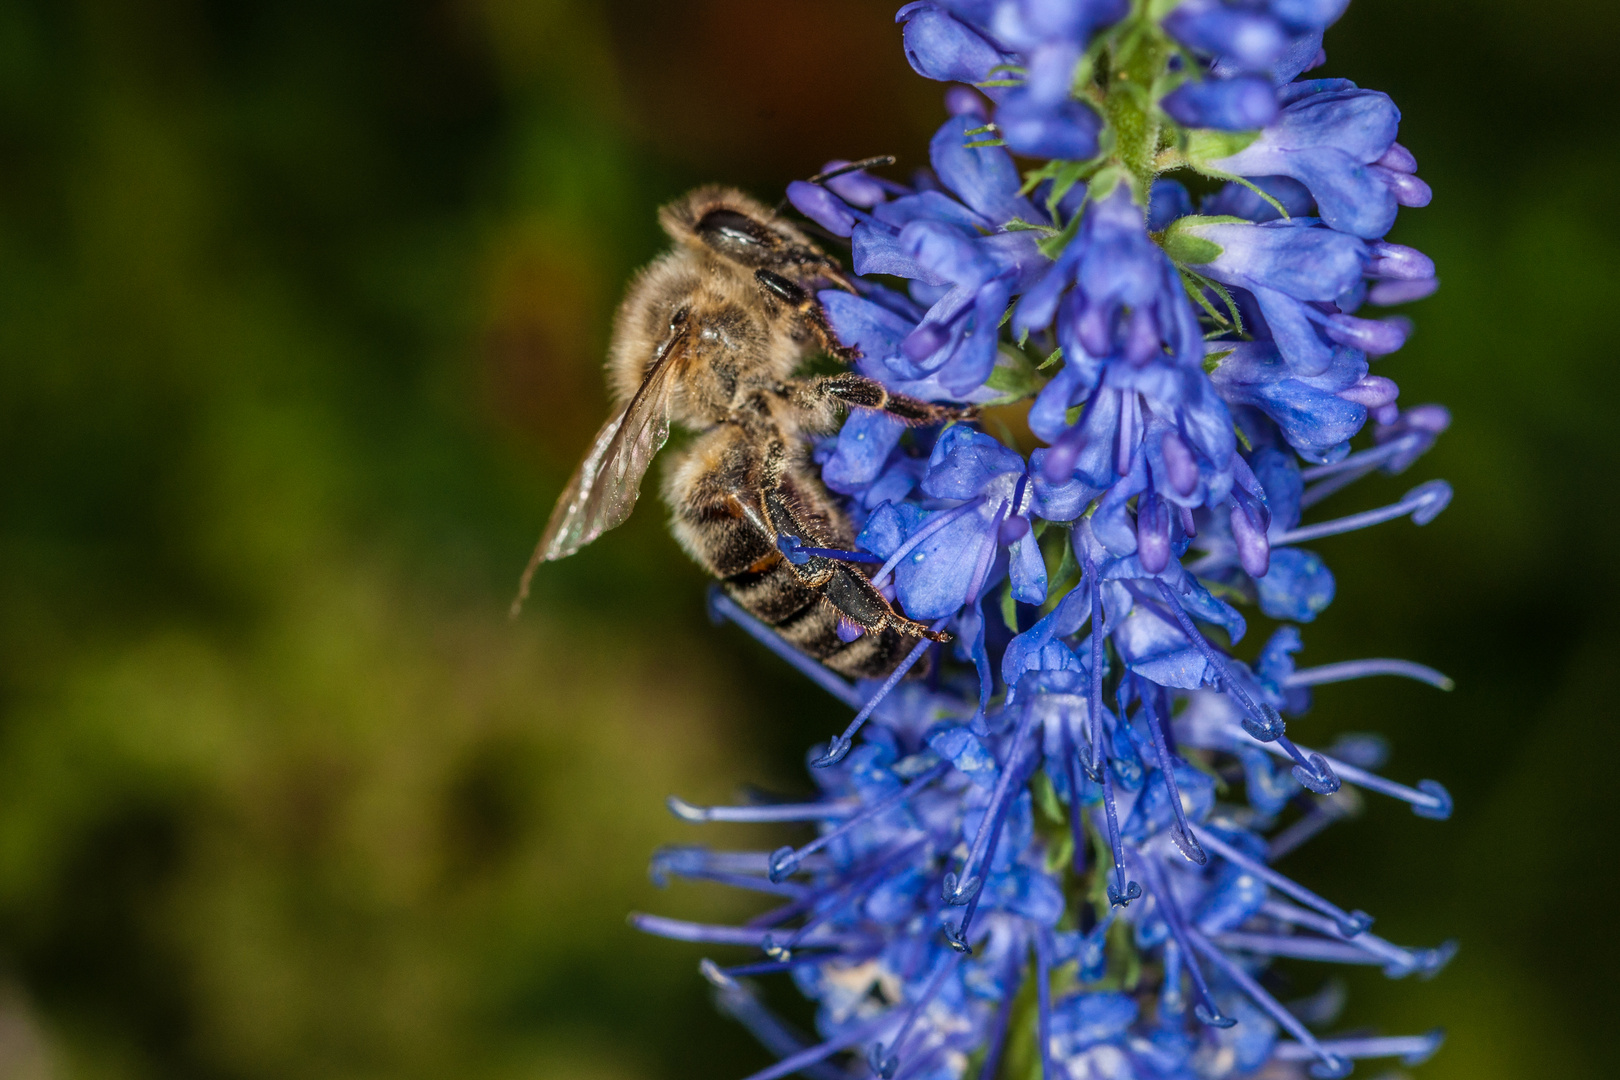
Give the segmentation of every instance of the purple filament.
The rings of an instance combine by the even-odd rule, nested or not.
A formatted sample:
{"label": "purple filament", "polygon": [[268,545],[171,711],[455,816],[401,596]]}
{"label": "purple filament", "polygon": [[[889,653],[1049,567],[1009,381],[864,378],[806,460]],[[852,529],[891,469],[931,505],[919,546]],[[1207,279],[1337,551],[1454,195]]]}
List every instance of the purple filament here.
{"label": "purple filament", "polygon": [[1189,929],[1173,896],[1163,871],[1148,858],[1139,858],[1144,876],[1158,903],[1166,923],[1185,956],[1187,969],[1192,979],[1201,1004],[1195,1011],[1197,1018],[1206,1025],[1219,1028],[1229,1028],[1236,1025],[1236,1020],[1223,1015],[1216,1004],[1193,949]]}
{"label": "purple filament", "polygon": [[1040,1051],[1041,1073],[1043,1080],[1059,1080],[1051,1059],[1051,946],[1048,940],[1046,928],[1037,926],[1034,930],[1033,941],[1036,961],[1037,1019],[1037,1037]]}
{"label": "purple filament", "polygon": [[1326,915],[1334,921],[1338,933],[1347,940],[1365,932],[1373,920],[1364,912],[1347,912],[1262,863],[1253,859],[1207,830],[1194,826],[1195,833],[1200,841],[1225,860],[1258,877],[1277,890]]}
{"label": "purple filament", "polygon": [[[800,1052],[806,1047],[804,1040],[760,1002],[752,988],[728,978],[709,962],[705,961],[699,968],[714,986],[716,1002],[721,1011],[741,1024],[773,1055],[784,1058]],[[806,1065],[799,1073],[811,1080],[847,1080],[846,1073],[827,1063],[819,1062]]]}
{"label": "purple filament", "polygon": [[1307,508],[1354,482],[1387,462],[1400,458],[1424,437],[1416,433],[1409,433],[1384,444],[1349,456],[1339,462],[1302,470],[1301,478],[1312,485],[1303,494],[1300,508]]}
{"label": "purple filament", "polygon": [[926,522],[911,536],[901,544],[871,579],[874,587],[881,587],[901,560],[927,538],[957,519],[983,504],[985,497],[981,495],[957,507],[941,512]]}
{"label": "purple filament", "polygon": [[1071,871],[1077,876],[1084,870],[1086,853],[1083,820],[1081,816],[1079,774],[1076,767],[1079,757],[1066,716],[1060,714],[1059,721],[1063,764],[1070,794],[1068,815],[1073,849],[1071,860]]}
{"label": "purple filament", "polygon": [[[813,767],[824,768],[836,764],[846,756],[853,745],[853,736],[867,720],[886,696],[914,665],[933,642],[925,638],[919,642],[865,703],[843,733],[832,740],[826,753],[811,762]],[[939,619],[929,628],[936,633],[947,623],[948,619]]]}
{"label": "purple filament", "polygon": [[751,927],[772,927],[815,907],[823,901],[868,883],[874,884],[888,874],[894,865],[911,856],[924,841],[915,841],[883,853],[879,857],[854,871],[858,876],[836,882],[819,889],[812,889],[793,902],[755,916],[744,924]]}
{"label": "purple filament", "polygon": [[835,829],[796,849],[788,848],[780,849],[771,856],[769,875],[772,881],[777,881],[796,871],[802,859],[847,834],[852,830],[895,807],[944,775],[953,766],[948,762],[941,762],[918,777],[911,782],[870,805],[844,822]]}
{"label": "purple filament", "polygon": [[[1437,1029],[1427,1034],[1416,1036],[1370,1037],[1323,1040],[1317,1044],[1320,1049],[1342,1058],[1401,1057],[1404,1065],[1415,1068],[1437,1052],[1443,1042],[1443,1032]],[[1289,1061],[1308,1060],[1316,1055],[1309,1046],[1302,1043],[1277,1042],[1272,1049],[1275,1060]]]}
{"label": "purple filament", "polygon": [[1111,770],[1105,766],[1102,771],[1103,787],[1103,799],[1108,837],[1113,857],[1115,883],[1107,890],[1112,907],[1122,907],[1141,895],[1141,886],[1133,880],[1127,882],[1124,867],[1124,854],[1119,832],[1117,814],[1114,798]]}
{"label": "purple filament", "polygon": [[1355,661],[1348,661],[1295,671],[1284,680],[1284,686],[1292,688],[1318,685],[1380,675],[1400,676],[1417,680],[1446,691],[1454,690],[1455,682],[1442,673],[1425,665],[1398,659],[1367,659]]}
{"label": "purple filament", "polygon": [[670,875],[687,877],[722,873],[760,877],[768,873],[769,854],[762,852],[716,852],[699,846],[671,845],[660,848],[655,852],[649,873],[655,884],[662,888],[665,883],[662,879]]}
{"label": "purple filament", "polygon": [[1213,940],[1216,945],[1226,949],[1253,953],[1266,956],[1279,956],[1297,959],[1349,964],[1376,965],[1384,962],[1376,956],[1347,942],[1300,935],[1274,935],[1240,932],[1228,932],[1216,936]]}
{"label": "purple filament", "polygon": [[850,1029],[835,1038],[792,1054],[772,1066],[751,1075],[744,1080],[780,1080],[802,1070],[807,1066],[823,1061],[834,1054],[847,1049],[872,1037],[891,1021],[887,1014]]}
{"label": "purple filament", "polygon": [[1152,735],[1161,774],[1166,784],[1177,825],[1171,836],[1177,847],[1188,860],[1198,865],[1206,865],[1208,858],[1191,834],[1173,768],[1174,760],[1168,747],[1163,728],[1163,723],[1152,700],[1155,690],[1148,690],[1140,696],[1146,724]]}
{"label": "purple filament", "polygon": [[1273,547],[1294,544],[1357,530],[1399,518],[1410,514],[1415,524],[1425,525],[1440,513],[1451,500],[1451,488],[1445,481],[1435,480],[1424,483],[1413,489],[1397,502],[1381,508],[1283,532],[1271,539]]}
{"label": "purple filament", "polygon": [[1102,720],[1102,700],[1103,624],[1105,616],[1101,602],[1100,583],[1094,563],[1088,554],[1085,564],[1085,575],[1090,587],[1090,624],[1091,666],[1089,685],[1089,697],[1091,736],[1091,766],[1089,772],[1094,781],[1103,773],[1102,752],[1103,725]]}
{"label": "purple filament", "polygon": [[1267,861],[1276,861],[1305,843],[1334,823],[1350,816],[1350,811],[1332,800],[1323,800],[1315,804],[1311,811],[1272,837],[1267,848]]}
{"label": "purple filament", "polygon": [[886,1057],[883,1053],[884,1047],[882,1043],[874,1044],[869,1057],[874,1072],[886,1080],[894,1076],[899,1063],[899,1052],[904,1049],[904,1043],[919,1016],[940,990],[960,959],[961,954],[953,951],[943,954],[936,965],[936,969],[922,993],[908,1011],[900,1027],[889,1044],[893,1052]]}
{"label": "purple filament", "polygon": [[1349,1070],[1348,1063],[1326,1050],[1302,1023],[1260,986],[1248,972],[1235,963],[1193,928],[1187,928],[1188,935],[1194,947],[1213,963],[1225,976],[1239,987],[1310,1052],[1308,1057],[1315,1057],[1321,1061],[1325,1072],[1333,1076],[1344,1076]]}
{"label": "purple filament", "polygon": [[[804,952],[782,961],[769,960],[723,968],[716,966],[714,970],[727,977],[736,978],[785,972],[804,965],[822,963],[834,958],[844,962],[855,963],[868,957],[843,953],[833,954],[822,952]],[[867,955],[877,955],[879,949]]]}
{"label": "purple filament", "polygon": [[[1347,942],[1385,963],[1385,974],[1395,979],[1416,972],[1429,976],[1438,971],[1456,953],[1455,943],[1448,943],[1437,949],[1409,949],[1397,946],[1375,935],[1364,933]],[[1279,921],[1301,926],[1331,937],[1337,934],[1337,927],[1332,920],[1284,901],[1271,899],[1262,904],[1261,913]]]}
{"label": "purple filament", "polygon": [[[954,931],[947,927],[946,938],[951,947],[959,952],[972,952],[968,940],[968,934],[983,894],[981,881],[979,887],[975,888],[962,919]],[[983,865],[987,867],[992,865],[999,842],[1006,814],[1013,800],[1008,798],[1001,805],[989,842],[988,849],[983,859]],[[1027,768],[1022,768],[1013,786],[1019,791],[1023,789],[1039,758],[1036,753],[1027,756]],[[948,902],[950,875],[946,875],[945,883]]]}
{"label": "purple filament", "polygon": [[705,807],[694,805],[672,795],[665,802],[672,814],[685,821],[696,823],[712,822],[763,823],[801,822],[847,817],[853,812],[854,806],[849,803],[830,802]]}
{"label": "purple filament", "polygon": [[1256,738],[1266,742],[1279,737],[1284,733],[1283,721],[1276,711],[1268,708],[1264,710],[1254,702],[1234,677],[1225,657],[1209,643],[1197,629],[1168,584],[1156,578],[1157,588],[1168,606],[1170,613],[1183,632],[1216,673],[1224,689],[1231,694],[1250,717],[1254,727],[1244,726]]}
{"label": "purple filament", "polygon": [[717,585],[710,588],[709,601],[712,612],[731,621],[833,696],[853,708],[860,708],[863,703],[862,695],[855,687],[784,640],[772,629],[753,616],[728,596]]}
{"label": "purple filament", "polygon": [[[1451,805],[1450,795],[1435,781],[1421,781],[1421,789],[1414,789],[1344,762],[1311,751],[1311,758],[1320,758],[1326,762],[1335,775],[1360,787],[1399,799],[1410,804],[1419,816],[1444,818],[1449,816]],[[1275,755],[1283,751],[1261,742],[1260,746]]]}
{"label": "purple filament", "polygon": [[[987,1045],[987,1050],[977,1080],[993,1080],[997,1075],[1009,1028],[1012,1008],[1016,999],[1022,992],[1021,984],[1018,989],[1004,995],[996,1015]],[[1019,966],[1016,962],[1006,974],[1006,978],[1010,981]]]}
{"label": "purple filament", "polygon": [[1008,808],[1014,797],[1014,781],[1021,768],[1024,745],[1033,726],[1034,712],[1026,706],[1020,712],[1020,718],[1009,745],[1008,757],[1003,767],[970,851],[966,857],[960,875],[947,875],[943,899],[945,903],[955,906],[966,905],[976,896],[983,883],[976,872],[982,864],[988,866]]}
{"label": "purple filament", "polygon": [[[638,930],[668,939],[710,944],[732,944],[763,948],[768,932],[762,929],[704,924],[652,915],[636,913],[630,916],[630,923]],[[817,946],[839,947],[846,943],[855,943],[864,939],[829,937],[813,942]]]}
{"label": "purple filament", "polygon": [[[762,938],[760,947],[774,959],[787,959],[791,952],[805,944],[811,934],[837,912],[838,904],[830,903],[821,906],[805,923],[791,932],[785,940],[777,941],[773,935],[768,933]],[[841,897],[846,900],[866,893],[891,872],[893,866],[913,853],[920,844],[910,844],[891,852],[889,858],[881,860],[865,874],[844,883],[824,895],[828,898]],[[813,940],[808,943],[813,946],[821,943]],[[813,902],[805,907],[812,908],[816,906]]]}

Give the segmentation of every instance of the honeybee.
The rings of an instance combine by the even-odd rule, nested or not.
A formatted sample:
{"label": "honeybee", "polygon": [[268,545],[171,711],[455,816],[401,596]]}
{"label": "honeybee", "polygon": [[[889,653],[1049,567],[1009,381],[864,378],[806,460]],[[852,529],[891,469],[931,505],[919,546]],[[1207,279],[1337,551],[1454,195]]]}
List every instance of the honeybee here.
{"label": "honeybee", "polygon": [[786,559],[778,540],[787,536],[804,547],[847,553],[854,545],[852,525],[808,462],[806,434],[836,431],[839,413],[851,407],[882,411],[910,425],[931,425],[968,416],[971,410],[891,394],[882,384],[852,372],[798,379],[793,372],[818,349],[848,363],[859,355],[837,341],[814,294],[819,286],[853,290],[838,264],[796,228],[748,196],[724,187],[703,187],[662,208],[658,219],[675,246],[637,275],[617,313],[607,369],[617,411],[603,426],[560,498],[524,575],[514,615],[540,562],[566,557],[629,518],[650,461],[667,440],[671,421],[700,433],[670,470],[663,494],[673,512],[673,532],[684,549],[720,581],[725,592],[802,651],[848,677],[880,677],[894,670],[916,639],[949,640],[901,613],[874,587],[861,563],[819,554]]}

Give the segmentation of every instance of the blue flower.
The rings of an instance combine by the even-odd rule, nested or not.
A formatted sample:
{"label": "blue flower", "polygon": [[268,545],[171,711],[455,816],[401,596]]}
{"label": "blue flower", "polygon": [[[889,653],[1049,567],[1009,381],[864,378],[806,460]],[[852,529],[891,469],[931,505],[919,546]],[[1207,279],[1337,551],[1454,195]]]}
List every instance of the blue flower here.
{"label": "blue flower", "polygon": [[944,10],[942,5],[921,2],[907,4],[899,10],[895,20],[904,24],[904,49],[907,60],[918,74],[930,79],[975,83],[988,79],[993,68],[1011,61],[1012,57],[1004,53],[982,35]]}
{"label": "blue flower", "polygon": [[1218,392],[1230,405],[1255,407],[1274,423],[1286,441],[1306,459],[1320,463],[1348,449],[1348,441],[1365,426],[1369,401],[1387,399],[1392,406],[1396,391],[1391,380],[1369,375],[1365,354],[1345,346],[1334,346],[1328,367],[1317,375],[1299,375],[1284,361],[1274,342],[1257,341],[1216,344],[1212,356],[1218,361],[1210,376]]}
{"label": "blue flower", "polygon": [[1358,88],[1346,79],[1326,79],[1289,85],[1278,92],[1283,108],[1275,121],[1252,143],[1232,155],[1207,161],[1208,167],[1229,174],[1247,176],[1287,176],[1303,184],[1314,198],[1321,218],[1330,227],[1368,240],[1384,236],[1393,224],[1399,206],[1422,207],[1432,198],[1429,187],[1415,176],[1416,159],[1395,141],[1401,114],[1386,94]]}
{"label": "blue flower", "polygon": [[[966,146],[974,118],[962,115],[945,122],[931,142],[931,160],[940,183],[949,191],[915,191],[876,205],[850,229],[857,274],[887,274],[913,280],[913,296],[928,309],[918,317],[915,307],[869,293],[866,297],[837,297],[834,290],[821,294],[830,321],[845,342],[858,345],[867,364],[884,369],[897,391],[916,393],[897,384],[934,382],[936,388],[964,400],[983,386],[996,362],[997,327],[1012,295],[1028,286],[1050,263],[1038,250],[1036,232],[997,230],[1011,220],[1040,221],[1045,217],[1019,193],[1021,180],[1010,158],[999,148]],[[836,205],[816,197],[816,212],[825,225],[854,214],[848,204]]]}
{"label": "blue flower", "polygon": [[1246,72],[1264,73],[1279,87],[1320,62],[1323,31],[1341,16],[1349,0],[1182,0],[1163,21],[1167,32],[1189,48],[1209,58],[1215,73],[1223,76]]}
{"label": "blue flower", "polygon": [[[900,9],[906,55],[919,74],[954,83],[925,169],[905,185],[837,161],[786,192],[793,207],[849,247],[855,276],[817,299],[860,374],[911,398],[995,405],[976,421],[908,431],[896,415],[859,409],[808,439],[808,459],[858,535],[854,551],[816,550],[858,568],[894,607],[956,638],[949,651],[921,638],[884,679],[852,684],[818,664],[718,590],[711,606],[856,712],[846,729],[810,758],[818,794],[801,802],[671,808],[685,820],[802,824],[800,842],[769,852],[671,848],[654,857],[654,880],[699,879],[773,896],[778,905],[736,927],[637,915],[642,930],[755,954],[701,965],[721,1004],[781,1059],[750,1080],[803,1075],[960,1080],[1013,1068],[1034,1075],[1216,1080],[1259,1072],[1342,1076],[1354,1058],[1431,1054],[1439,1036],[1318,1038],[1311,1028],[1331,1020],[1319,999],[1281,1005],[1260,981],[1273,956],[1381,966],[1390,978],[1437,972],[1455,948],[1404,949],[1370,933],[1371,920],[1276,872],[1271,862],[1343,816],[1353,788],[1397,798],[1423,818],[1446,818],[1452,799],[1436,781],[1386,778],[1381,741],[1355,735],[1318,750],[1295,742],[1288,727],[1324,685],[1392,674],[1450,689],[1444,675],[1411,661],[1371,658],[1300,667],[1301,631],[1332,603],[1338,582],[1311,542],[1406,516],[1423,526],[1448,505],[1450,486],[1431,479],[1385,507],[1334,517],[1317,508],[1364,475],[1406,471],[1450,423],[1441,406],[1399,407],[1399,387],[1368,363],[1402,346],[1410,324],[1357,313],[1432,293],[1437,270],[1422,252],[1383,240],[1399,208],[1428,201],[1389,98],[1341,80],[1293,81],[1323,59],[1322,36],[1346,0],[1192,0],[1144,7],[1121,0],[937,0]],[[781,974],[816,1004],[815,1036],[804,1041],[771,1012],[752,980]],[[1164,171],[1180,167],[1226,183],[1199,203]],[[1253,653],[1244,604],[1282,625]],[[778,545],[790,561],[810,557],[787,537]],[[927,678],[906,677],[931,652]]]}
{"label": "blue flower", "polygon": [[[1106,1075],[1133,1059],[1160,1076],[1237,1077],[1270,1060],[1311,1060],[1337,1075],[1352,1058],[1433,1049],[1430,1035],[1388,1040],[1319,1039],[1253,977],[1274,955],[1382,966],[1390,978],[1434,974],[1456,948],[1404,949],[1369,932],[1370,916],[1345,909],[1269,867],[1266,829],[1287,802],[1309,797],[1296,781],[1267,767],[1267,745],[1248,736],[1229,694],[1197,689],[1179,707],[1168,690],[1133,674],[1122,683],[1116,710],[1099,707],[1090,665],[1062,660],[1025,671],[1016,704],[965,726],[945,695],[920,691],[896,700],[843,762],[814,772],[820,792],[803,803],[674,808],[685,821],[804,822],[816,830],[808,841],[766,854],[683,847],[658,854],[653,877],[709,880],[775,896],[778,905],[738,927],[639,915],[632,922],[648,933],[721,947],[751,946],[756,956],[724,966],[706,959],[700,966],[728,1009],[782,1059],[753,1080],[771,1080],[851,1054],[875,1075],[961,1077],[967,1056],[982,1053],[992,1074],[1025,1023],[1038,1032],[1036,1053],[1071,1076],[1090,1070]],[[1298,634],[1285,629],[1266,648],[1258,675],[1230,660],[1227,678],[1250,695],[1285,706],[1299,697],[1287,684],[1331,681],[1330,668],[1295,670]],[[817,1004],[815,1040],[801,1042],[765,1006],[752,981],[783,974]],[[1238,824],[1239,806],[1219,802],[1211,775],[1186,763],[1189,752],[1242,762],[1254,827]],[[1438,789],[1406,788],[1353,763],[1376,764],[1359,745],[1346,744],[1335,766],[1364,786],[1408,799],[1419,812],[1432,806]],[[1128,967],[1148,974],[1128,990],[1102,988]],[[1071,962],[1079,982],[1054,991],[1050,974]],[[1102,899],[1084,904],[1065,922],[1065,890]],[[1100,593],[1086,589],[1090,622],[1103,620]],[[1013,1011],[1033,981],[1032,1018]]]}
{"label": "blue flower", "polygon": [[1345,313],[1358,307],[1364,294],[1363,276],[1372,271],[1373,251],[1360,238],[1316,225],[1308,218],[1258,224],[1221,222],[1203,223],[1190,217],[1172,227],[1218,248],[1218,254],[1194,263],[1195,268],[1210,279],[1241,288],[1253,297],[1266,329],[1283,359],[1296,374],[1318,377],[1333,364],[1336,344],[1381,356],[1403,346],[1408,328],[1395,320],[1369,320]]}

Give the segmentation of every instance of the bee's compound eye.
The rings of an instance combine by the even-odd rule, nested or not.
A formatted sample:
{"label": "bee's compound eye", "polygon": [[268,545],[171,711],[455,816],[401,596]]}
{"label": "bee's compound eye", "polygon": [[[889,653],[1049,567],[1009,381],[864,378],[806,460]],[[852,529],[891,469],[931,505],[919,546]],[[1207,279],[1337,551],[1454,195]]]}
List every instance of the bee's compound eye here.
{"label": "bee's compound eye", "polygon": [[723,250],[735,251],[770,246],[774,237],[767,228],[743,213],[727,209],[715,209],[706,214],[697,222],[696,230],[710,246]]}

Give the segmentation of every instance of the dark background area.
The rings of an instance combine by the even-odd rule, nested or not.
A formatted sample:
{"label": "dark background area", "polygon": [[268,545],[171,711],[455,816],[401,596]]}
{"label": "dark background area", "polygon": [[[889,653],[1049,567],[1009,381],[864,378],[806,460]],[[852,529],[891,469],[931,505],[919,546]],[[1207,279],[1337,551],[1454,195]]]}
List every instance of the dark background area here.
{"label": "dark background area", "polygon": [[[657,503],[572,561],[542,571],[526,617],[509,625],[504,606],[551,503],[606,408],[598,371],[613,305],[629,272],[659,250],[654,207],[697,181],[732,181],[770,198],[829,158],[892,152],[915,166],[940,115],[940,88],[909,73],[888,3],[865,0],[587,4],[577,0],[3,0],[0,4],[0,1076],[728,1078],[761,1066],[765,1054],[710,1009],[691,947],[639,938],[622,921],[631,908],[725,916],[739,901],[716,890],[648,885],[644,859],[662,841],[771,843],[757,834],[705,835],[666,816],[664,794],[721,800],[745,780],[802,791],[802,751],[845,716],[739,634],[704,620],[701,576],[666,535]],[[1328,689],[1291,731],[1316,744],[1343,730],[1378,730],[1393,740],[1392,777],[1440,779],[1458,801],[1452,822],[1424,822],[1385,800],[1286,860],[1285,869],[1415,945],[1458,936],[1463,952],[1438,981],[1392,983],[1357,972],[1347,1021],[1406,1033],[1444,1024],[1451,1040],[1421,1077],[1595,1077],[1612,1052],[1617,881],[1610,697],[1620,639],[1614,627],[1615,324],[1620,278],[1614,66],[1620,7],[1602,0],[1358,0],[1329,38],[1327,70],[1394,94],[1435,204],[1403,215],[1394,237],[1434,256],[1445,287],[1415,309],[1417,336],[1381,366],[1411,401],[1448,403],[1455,426],[1411,474],[1364,484],[1332,509],[1378,505],[1430,475],[1452,480],[1456,502],[1426,529],[1401,522],[1314,545],[1338,573],[1339,600],[1306,634],[1305,663],[1389,654],[1429,662],[1457,678],[1451,695],[1388,679]]]}

